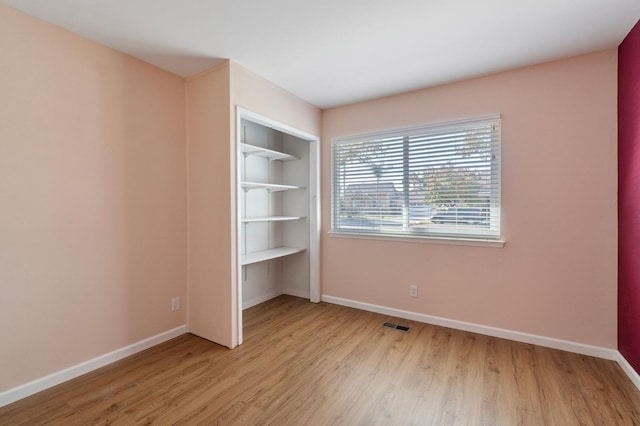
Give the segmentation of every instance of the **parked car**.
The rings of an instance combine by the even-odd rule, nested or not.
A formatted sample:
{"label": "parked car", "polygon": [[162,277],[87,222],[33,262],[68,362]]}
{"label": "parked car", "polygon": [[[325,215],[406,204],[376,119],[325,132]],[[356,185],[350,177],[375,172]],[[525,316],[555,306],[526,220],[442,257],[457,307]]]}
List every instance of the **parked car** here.
{"label": "parked car", "polygon": [[488,214],[480,208],[460,207],[452,207],[447,210],[438,212],[431,217],[431,222],[435,224],[443,224],[447,223],[458,224],[488,225],[489,221]]}

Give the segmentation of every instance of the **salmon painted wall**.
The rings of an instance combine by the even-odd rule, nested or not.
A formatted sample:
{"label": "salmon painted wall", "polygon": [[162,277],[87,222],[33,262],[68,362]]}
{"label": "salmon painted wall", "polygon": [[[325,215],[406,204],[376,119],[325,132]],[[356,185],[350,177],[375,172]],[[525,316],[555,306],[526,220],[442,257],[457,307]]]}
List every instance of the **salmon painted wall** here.
{"label": "salmon painted wall", "polygon": [[184,121],[184,84],[181,78],[0,4],[0,289],[0,391],[7,390],[185,324],[185,310],[170,312],[171,297],[178,296],[186,302],[186,187]]}
{"label": "salmon painted wall", "polygon": [[229,347],[236,346],[232,330],[233,300],[234,295],[231,284],[234,272],[231,247],[234,231],[230,209],[232,192],[231,188],[232,164],[230,105],[230,82],[229,63],[225,62],[218,66],[188,79],[186,85],[186,101],[188,164],[188,216],[189,300],[188,329],[192,333]]}
{"label": "salmon painted wall", "polygon": [[619,47],[619,194],[619,286],[618,327],[619,350],[636,371],[640,373],[640,22],[638,22]]}
{"label": "salmon painted wall", "polygon": [[[314,135],[319,136],[321,129],[321,110],[286,91],[278,86],[248,70],[237,63],[231,62],[232,94],[232,102],[234,106],[239,106],[277,121]],[[234,127],[235,125],[235,112],[234,114]]]}
{"label": "salmon painted wall", "polygon": [[[326,110],[323,114],[322,172],[323,178],[322,293],[327,295],[461,321],[613,349],[617,348],[617,149],[617,51],[613,49],[564,60],[501,73],[409,93]],[[330,139],[334,137],[490,114],[502,113],[502,233],[506,243],[503,248],[494,248],[399,242],[332,237],[326,232],[330,227]],[[419,285],[419,298],[409,298],[409,285]]]}

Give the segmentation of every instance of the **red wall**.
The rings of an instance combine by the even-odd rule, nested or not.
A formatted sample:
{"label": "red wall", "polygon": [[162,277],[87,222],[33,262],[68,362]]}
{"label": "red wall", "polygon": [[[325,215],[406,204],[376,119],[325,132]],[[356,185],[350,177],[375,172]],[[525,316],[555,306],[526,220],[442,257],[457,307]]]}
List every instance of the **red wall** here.
{"label": "red wall", "polygon": [[619,98],[618,102],[619,124],[619,237],[619,285],[618,334],[619,350],[637,372],[640,372],[640,20],[619,47]]}

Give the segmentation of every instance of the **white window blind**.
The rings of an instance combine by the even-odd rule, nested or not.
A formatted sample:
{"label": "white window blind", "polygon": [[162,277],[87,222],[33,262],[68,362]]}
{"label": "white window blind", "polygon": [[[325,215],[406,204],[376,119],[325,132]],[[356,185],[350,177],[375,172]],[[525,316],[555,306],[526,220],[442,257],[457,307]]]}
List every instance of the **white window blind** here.
{"label": "white window blind", "polygon": [[500,115],[494,115],[478,118],[343,138],[332,139],[332,233],[437,237],[486,240],[500,239]]}

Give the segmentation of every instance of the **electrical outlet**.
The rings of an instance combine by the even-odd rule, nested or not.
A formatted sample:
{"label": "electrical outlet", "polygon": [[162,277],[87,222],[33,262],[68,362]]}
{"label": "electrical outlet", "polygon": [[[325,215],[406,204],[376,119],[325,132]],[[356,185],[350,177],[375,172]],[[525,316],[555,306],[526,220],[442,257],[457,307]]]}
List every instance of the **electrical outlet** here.
{"label": "electrical outlet", "polygon": [[179,297],[175,297],[171,299],[171,309],[172,311],[176,311],[180,309],[180,299]]}
{"label": "electrical outlet", "polygon": [[411,285],[410,288],[410,296],[416,298],[417,298],[418,294],[418,287],[415,285]]}

